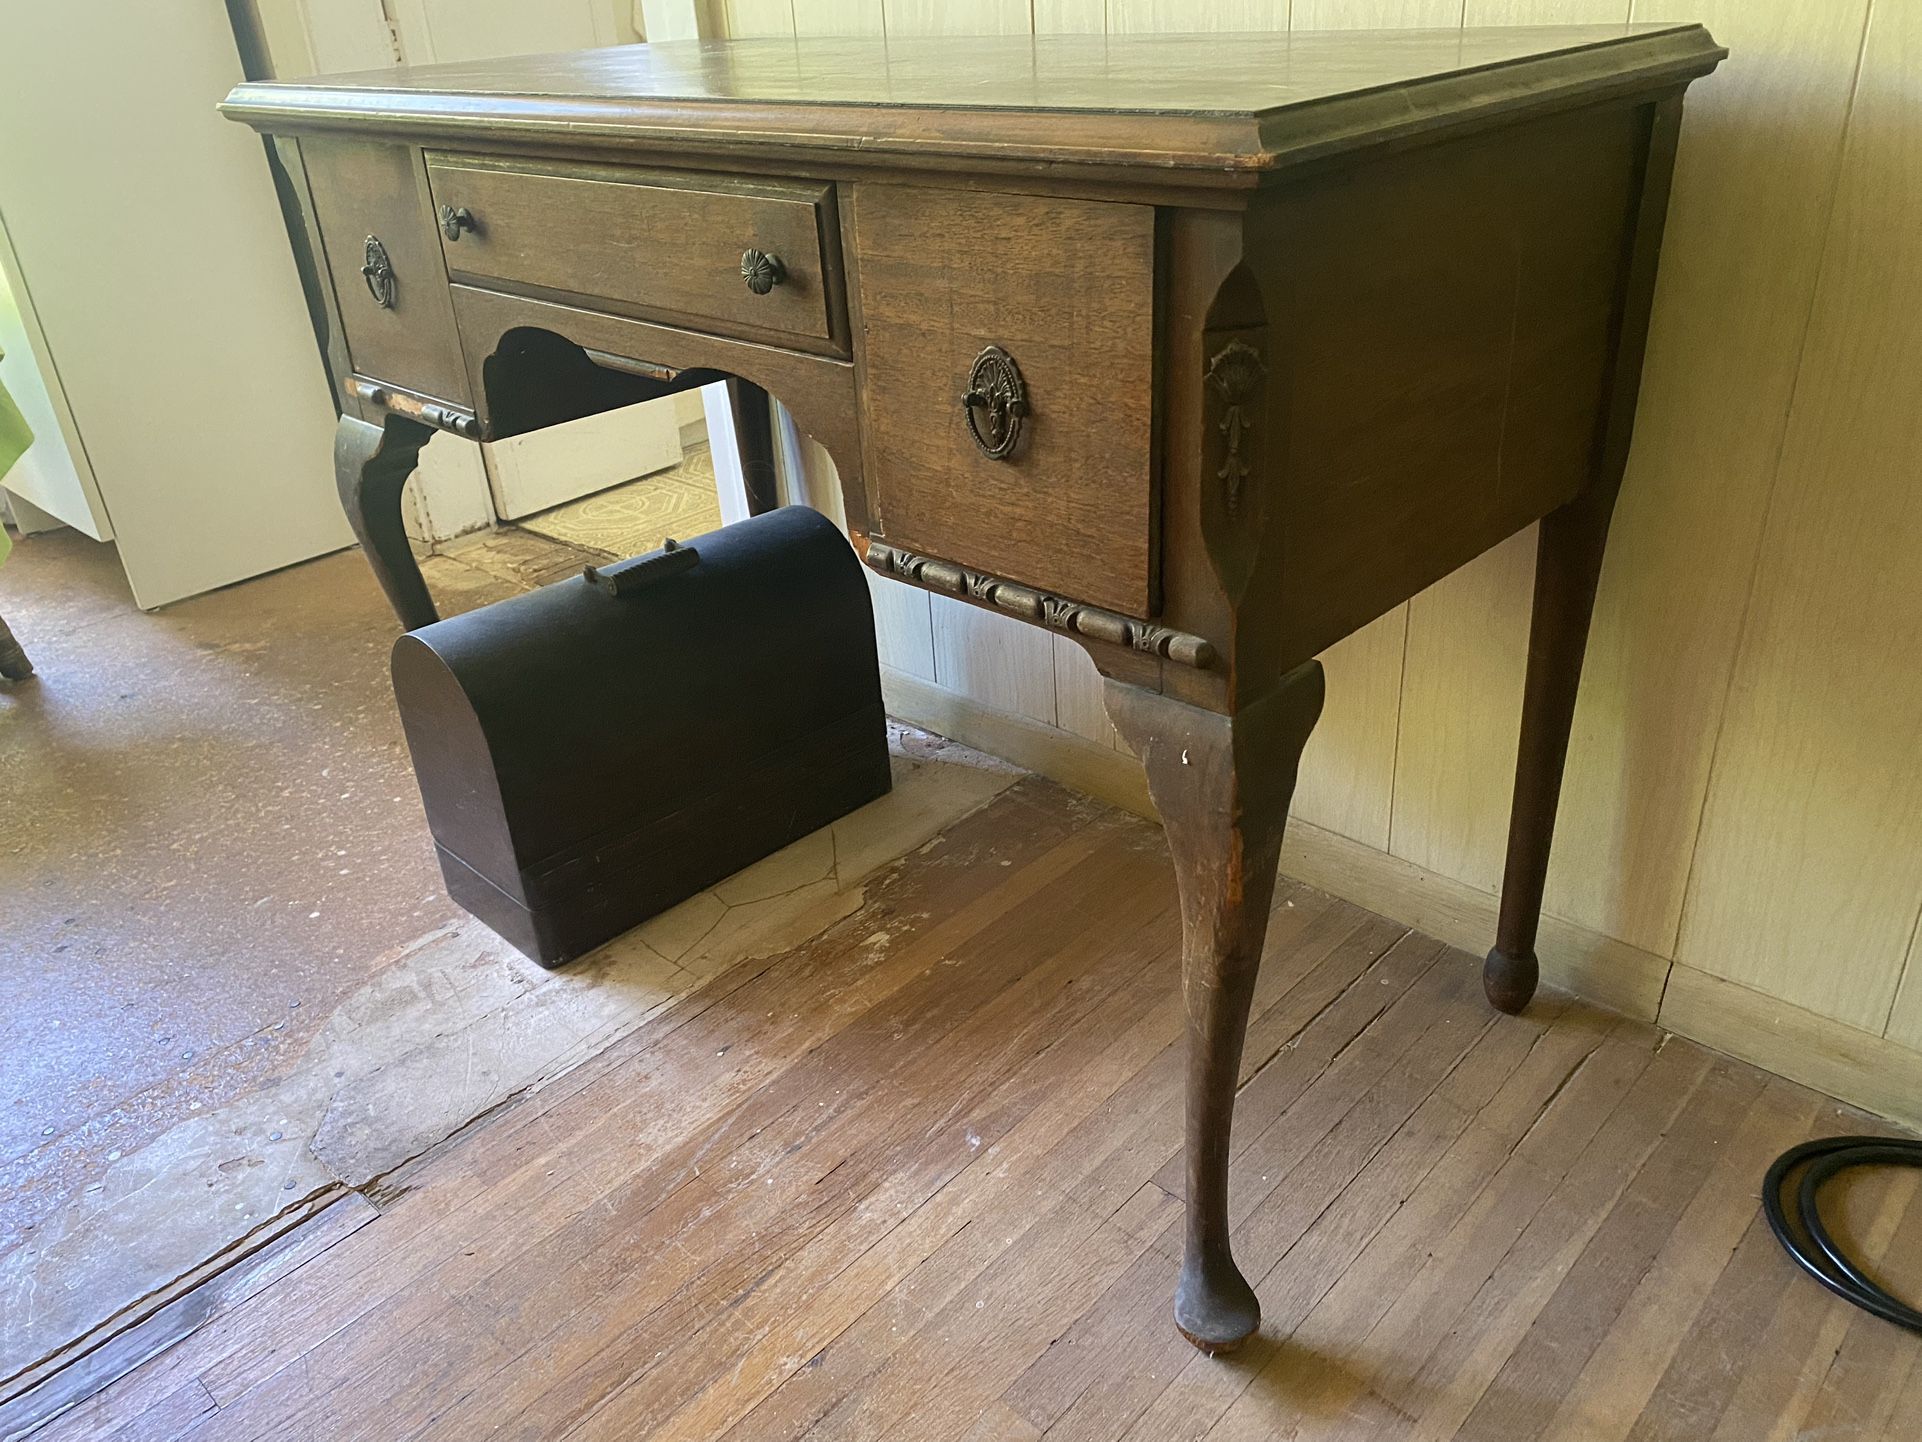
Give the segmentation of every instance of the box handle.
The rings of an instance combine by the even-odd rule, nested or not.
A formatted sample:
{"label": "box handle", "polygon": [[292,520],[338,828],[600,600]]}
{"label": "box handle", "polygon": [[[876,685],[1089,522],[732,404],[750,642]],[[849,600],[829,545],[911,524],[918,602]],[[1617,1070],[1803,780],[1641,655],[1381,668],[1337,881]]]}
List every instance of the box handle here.
{"label": "box handle", "polygon": [[629,596],[661,580],[689,569],[699,562],[698,550],[684,546],[668,537],[660,550],[605,566],[585,565],[582,576],[591,584],[617,598]]}

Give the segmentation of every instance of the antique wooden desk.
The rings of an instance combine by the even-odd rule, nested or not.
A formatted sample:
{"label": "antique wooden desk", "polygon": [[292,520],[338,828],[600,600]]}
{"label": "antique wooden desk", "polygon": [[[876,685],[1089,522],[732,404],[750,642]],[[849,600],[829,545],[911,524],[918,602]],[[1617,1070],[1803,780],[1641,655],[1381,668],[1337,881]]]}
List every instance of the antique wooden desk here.
{"label": "antique wooden desk", "polygon": [[1495,1006],[1518,1011],[1535,989],[1534,939],[1574,698],[1609,518],[1626,458],[1684,88],[1724,55],[1699,26],[913,42],[692,42],[239,87],[224,109],[274,137],[326,293],[316,307],[339,382],[339,489],[378,578],[408,627],[435,617],[399,524],[399,491],[431,429],[500,438],[723,377],[733,380],[752,489],[771,493],[765,387],[835,459],[854,543],[880,572],[1068,634],[1104,672],[1111,719],[1144,760],[1179,874],[1189,1041],[1187,1242],[1175,1318],[1204,1350],[1231,1348],[1257,1326],[1257,1299],[1230,1256],[1226,1198],[1230,1126],[1240,1053],[1298,758],[1323,701],[1317,653],[1519,529],[1543,520],[1506,881],[1485,983]]}

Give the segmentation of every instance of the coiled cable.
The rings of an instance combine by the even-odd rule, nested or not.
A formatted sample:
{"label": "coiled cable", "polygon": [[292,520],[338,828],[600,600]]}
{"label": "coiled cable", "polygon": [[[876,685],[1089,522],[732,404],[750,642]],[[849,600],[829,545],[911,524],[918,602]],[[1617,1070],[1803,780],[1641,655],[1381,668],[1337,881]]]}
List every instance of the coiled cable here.
{"label": "coiled cable", "polygon": [[[1869,1136],[1842,1136],[1805,1142],[1783,1153],[1767,1170],[1762,1197],[1765,1216],[1772,1232],[1793,1260],[1828,1290],[1866,1311],[1905,1328],[1922,1334],[1922,1312],[1885,1291],[1841,1251],[1822,1221],[1816,1202],[1821,1185],[1843,1170],[1859,1166],[1884,1165],[1922,1167],[1922,1141]],[[1794,1227],[1783,1201],[1785,1186],[1797,1166],[1803,1169],[1796,1191]]]}

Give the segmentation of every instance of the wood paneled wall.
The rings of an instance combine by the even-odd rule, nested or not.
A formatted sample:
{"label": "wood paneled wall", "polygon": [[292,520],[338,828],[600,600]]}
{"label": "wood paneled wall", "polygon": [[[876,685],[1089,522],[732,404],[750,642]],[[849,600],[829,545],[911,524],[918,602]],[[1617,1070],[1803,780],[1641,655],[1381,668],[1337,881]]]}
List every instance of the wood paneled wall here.
{"label": "wood paneled wall", "polygon": [[[1104,0],[728,0],[732,34],[1061,32],[1703,20],[1733,55],[1690,95],[1633,458],[1615,529],[1575,731],[1548,906],[1565,923],[1676,964],[1675,1002],[1728,1016],[1773,997],[1835,1046],[1922,1046],[1922,446],[1922,0]],[[1298,816],[1450,882],[1491,893],[1498,883],[1525,648],[1533,536],[1520,536],[1330,652],[1328,711],[1305,764]],[[892,667],[986,705],[1112,748],[1093,670],[1076,648],[999,617],[876,581],[886,656]]]}

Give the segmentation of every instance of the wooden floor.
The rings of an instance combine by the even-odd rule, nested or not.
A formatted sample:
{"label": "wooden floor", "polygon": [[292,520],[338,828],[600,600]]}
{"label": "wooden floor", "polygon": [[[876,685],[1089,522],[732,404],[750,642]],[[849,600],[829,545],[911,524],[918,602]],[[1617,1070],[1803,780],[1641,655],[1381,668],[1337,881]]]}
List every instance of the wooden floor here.
{"label": "wooden floor", "polygon": [[[1474,1438],[1915,1438],[1922,1413],[1922,1341],[1837,1303],[1791,1269],[1756,1216],[1756,1184],[1769,1158],[1796,1139],[1863,1125],[1816,1095],[1647,1028],[1551,1000],[1518,1019],[1485,1008],[1471,959],[1320,894],[1281,888],[1239,1105],[1234,1195],[1238,1255],[1263,1297],[1263,1333],[1235,1358],[1207,1360],[1176,1337],[1168,1312],[1178,1246],[1180,1056],[1171,877],[1154,829],[1028,780],[875,883],[862,910],[798,952],[741,965],[607,1053],[414,1163],[373,1199],[350,1195],[307,1226],[319,1240],[169,1349],[36,1435],[48,1439],[591,1439]],[[1922,1202],[1912,1172],[1838,1197],[1840,1229],[1887,1263],[1897,1289],[1922,1290]]]}

